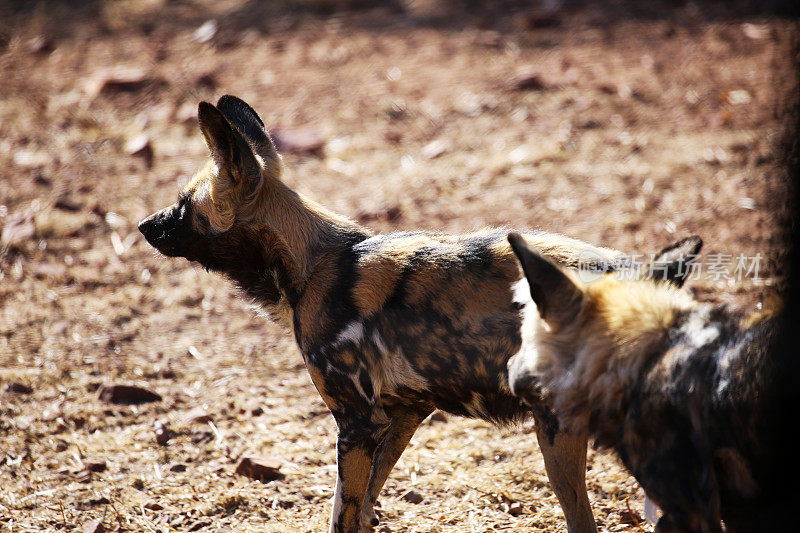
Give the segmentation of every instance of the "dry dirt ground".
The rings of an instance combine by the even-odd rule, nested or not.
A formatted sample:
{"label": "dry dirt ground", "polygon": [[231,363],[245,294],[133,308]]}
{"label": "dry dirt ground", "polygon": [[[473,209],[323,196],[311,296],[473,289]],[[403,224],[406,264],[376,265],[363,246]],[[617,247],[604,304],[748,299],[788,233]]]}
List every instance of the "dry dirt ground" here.
{"label": "dry dirt ground", "polygon": [[[290,335],[256,315],[223,280],[183,261],[157,258],[135,229],[138,220],[169,203],[207,155],[194,115],[198,101],[231,92],[252,103],[272,129],[301,130],[301,141],[323,140],[320,150],[285,155],[286,181],[300,191],[378,231],[427,228],[457,232],[493,225],[547,229],[632,252],[651,252],[683,235],[698,233],[707,243],[705,254],[762,255],[758,280],[705,276],[690,285],[701,296],[755,308],[780,276],[780,221],[786,218],[786,185],[775,159],[786,98],[794,82],[789,58],[795,23],[742,5],[734,9],[715,3],[650,2],[646,8],[623,2],[571,3],[544,17],[538,4],[420,1],[374,8],[335,8],[332,2],[268,2],[187,0],[45,2],[1,1],[0,12],[0,427],[0,531],[81,530],[94,519],[114,531],[322,531],[328,518],[335,475],[335,425],[311,384]],[[530,422],[510,429],[447,416],[424,423],[398,464],[381,497],[382,532],[565,531],[563,516],[549,487]],[[650,531],[643,519],[643,493],[613,457],[590,451],[587,478],[594,513],[602,531]],[[156,391],[164,399],[136,407],[101,402],[97,390],[109,384],[139,385]],[[263,483],[233,473],[238,459],[250,453],[278,458],[284,479]],[[419,504],[401,498],[411,488],[422,498]],[[172,439],[159,445],[157,429]],[[730,272],[736,265],[716,257]]]}

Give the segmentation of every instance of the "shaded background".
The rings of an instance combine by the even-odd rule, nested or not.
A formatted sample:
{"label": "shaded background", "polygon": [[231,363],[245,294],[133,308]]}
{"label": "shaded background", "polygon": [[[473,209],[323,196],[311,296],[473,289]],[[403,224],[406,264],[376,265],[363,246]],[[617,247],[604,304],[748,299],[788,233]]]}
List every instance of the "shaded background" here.
{"label": "shaded background", "polygon": [[[377,231],[419,229],[465,231],[489,225],[550,230],[631,252],[652,252],[686,234],[699,233],[706,241],[703,259],[761,255],[759,279],[704,275],[689,286],[699,297],[757,309],[781,283],[788,191],[782,165],[785,118],[798,89],[792,63],[798,29],[781,2],[441,2],[245,1],[165,0],[28,2],[0,2],[0,442],[0,527],[10,531],[72,530],[100,518],[107,528],[129,531],[209,530],[318,531],[326,524],[335,477],[335,426],[311,384],[289,334],[256,316],[221,279],[180,261],[156,258],[136,230],[138,220],[169,203],[207,155],[196,121],[196,103],[230,93],[249,101],[282,145],[288,185]],[[381,531],[565,531],[562,514],[549,488],[530,424],[499,430],[484,423],[439,415],[422,427],[390,479],[384,492]],[[590,451],[588,482],[595,514],[602,531],[648,531],[642,517],[642,493],[611,457]],[[252,452],[276,457],[283,478],[264,484],[233,473],[238,458]],[[102,385],[133,384],[158,392],[162,401],[122,407],[97,398]]]}

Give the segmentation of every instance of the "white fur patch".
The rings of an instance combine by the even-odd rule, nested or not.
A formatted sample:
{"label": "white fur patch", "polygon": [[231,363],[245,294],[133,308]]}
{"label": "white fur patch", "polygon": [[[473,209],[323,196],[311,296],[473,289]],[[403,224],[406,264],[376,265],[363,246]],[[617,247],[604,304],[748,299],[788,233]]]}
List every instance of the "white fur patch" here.
{"label": "white fur patch", "polygon": [[512,284],[512,298],[513,302],[523,305],[529,304],[532,300],[529,283],[528,284],[527,278],[523,277],[518,281]]}
{"label": "white fur patch", "polygon": [[337,482],[333,499],[333,505],[329,533],[334,533],[335,529],[335,526],[337,522],[343,506],[343,501],[342,492],[343,490],[341,478],[337,474]]}
{"label": "white fur patch", "polygon": [[645,517],[647,521],[651,524],[655,525],[659,518],[660,510],[658,506],[647,496],[645,496],[644,509]]}
{"label": "white fur patch", "polygon": [[704,309],[691,314],[688,321],[682,326],[681,331],[690,341],[694,347],[700,347],[710,343],[719,337],[720,331],[718,327],[713,325],[708,325],[709,315],[709,309]]}
{"label": "white fur patch", "polygon": [[351,341],[357,345],[364,339],[364,327],[362,322],[358,321],[352,321],[341,330],[334,344],[336,346],[344,344]]}

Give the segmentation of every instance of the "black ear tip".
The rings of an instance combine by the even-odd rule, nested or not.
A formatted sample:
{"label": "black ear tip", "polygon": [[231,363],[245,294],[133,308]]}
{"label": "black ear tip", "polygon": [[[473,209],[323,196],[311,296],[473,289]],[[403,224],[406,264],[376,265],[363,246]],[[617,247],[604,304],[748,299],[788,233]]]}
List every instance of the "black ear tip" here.
{"label": "black ear tip", "polygon": [[698,235],[694,235],[687,238],[686,240],[691,243],[693,247],[693,253],[696,254],[699,252],[703,245],[703,241]]}
{"label": "black ear tip", "polygon": [[229,94],[226,94],[219,98],[219,99],[217,103],[217,107],[227,105],[225,104],[236,102],[242,102],[243,104],[243,101],[237,97]]}
{"label": "black ear tip", "polygon": [[527,244],[521,234],[517,232],[512,232],[507,235],[507,239],[512,249],[518,257],[522,251],[522,250],[526,249]]}
{"label": "black ear tip", "polygon": [[521,240],[522,242],[523,238],[518,232],[510,232],[507,236],[507,238],[509,242],[512,246],[515,245],[519,245],[519,244]]}
{"label": "black ear tip", "polygon": [[204,117],[218,116],[220,114],[217,108],[213,105],[205,101],[201,101],[198,105],[198,117],[202,122]]}
{"label": "black ear tip", "polygon": [[697,235],[693,235],[682,239],[669,248],[673,250],[680,250],[686,253],[694,255],[698,254],[703,245],[702,239]]}

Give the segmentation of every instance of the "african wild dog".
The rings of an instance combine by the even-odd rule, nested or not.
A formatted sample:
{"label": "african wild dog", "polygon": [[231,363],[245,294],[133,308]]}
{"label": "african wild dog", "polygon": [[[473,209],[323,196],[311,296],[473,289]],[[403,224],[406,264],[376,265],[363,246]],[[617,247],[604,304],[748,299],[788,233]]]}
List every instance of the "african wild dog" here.
{"label": "african wild dog", "polygon": [[[139,228],[149,242],[166,256],[186,258],[230,278],[251,298],[284,319],[293,332],[313,382],[338,424],[337,460],[339,473],[330,530],[352,532],[368,530],[378,522],[373,506],[388,475],[421,422],[436,408],[461,415],[501,422],[515,420],[533,412],[548,475],[563,508],[571,532],[595,530],[584,482],[586,436],[557,432],[552,413],[540,402],[532,409],[513,396],[508,388],[507,361],[520,347],[520,304],[514,301],[511,287],[522,275],[502,231],[453,236],[419,231],[377,235],[301,196],[281,182],[281,160],[260,118],[245,102],[226,95],[215,106],[204,102],[199,105],[199,124],[211,153],[211,160],[182,191],[176,203],[142,221]],[[531,232],[525,238],[563,264],[575,267],[581,252],[616,261],[621,254],[557,235]]]}
{"label": "african wild dog", "polygon": [[[588,431],[597,446],[616,449],[624,463],[664,513],[655,531],[721,532],[720,520],[724,520],[728,531],[778,531],[790,507],[774,505],[780,495],[773,482],[779,475],[776,454],[779,433],[789,420],[778,421],[774,415],[781,403],[773,388],[778,381],[773,348],[779,319],[771,316],[752,318],[717,305],[696,303],[690,295],[666,284],[643,280],[620,280],[611,273],[592,283],[584,283],[529,247],[522,237],[514,233],[508,238],[522,265],[539,313],[531,310],[525,318],[522,350],[511,361],[510,380],[515,391],[530,388],[550,402],[561,424],[578,434]],[[692,248],[691,238],[684,247]]]}

